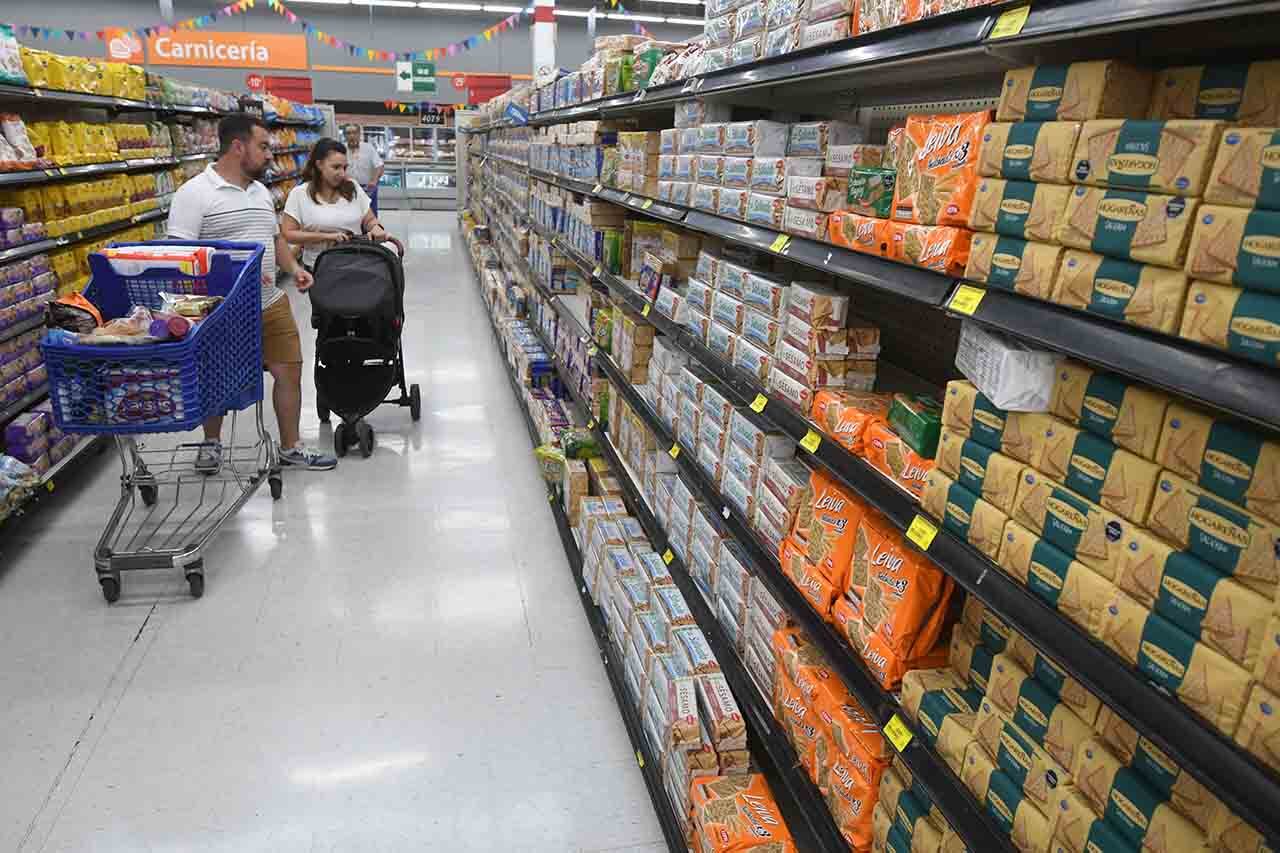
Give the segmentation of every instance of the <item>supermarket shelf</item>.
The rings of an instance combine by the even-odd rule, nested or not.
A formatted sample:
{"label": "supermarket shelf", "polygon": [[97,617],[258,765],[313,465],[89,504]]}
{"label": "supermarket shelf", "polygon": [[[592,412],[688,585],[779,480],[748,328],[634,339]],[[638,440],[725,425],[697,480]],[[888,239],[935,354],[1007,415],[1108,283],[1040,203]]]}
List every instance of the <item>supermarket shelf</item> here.
{"label": "supermarket shelf", "polygon": [[49,390],[48,383],[35,390],[30,392],[11,405],[0,410],[0,429],[6,427],[13,419],[41,401],[48,396]]}
{"label": "supermarket shelf", "polygon": [[309,153],[312,146],[306,145],[294,145],[294,146],[272,149],[272,154],[273,156],[285,154],[302,153]]}
{"label": "supermarket shelf", "polygon": [[[821,794],[801,767],[800,760],[766,699],[746,669],[739,654],[679,557],[674,555],[668,568],[720,664],[721,670],[748,724],[753,755],[760,764],[798,849],[811,853],[847,853],[849,848],[838,830]],[[631,475],[602,428],[597,427],[595,431],[599,443],[623,489],[627,504],[640,522],[655,549],[660,553],[671,550],[665,531],[660,528]]]}
{"label": "supermarket shelf", "polygon": [[528,171],[528,166],[527,161],[523,161],[494,152],[485,152],[480,155],[484,158],[497,160],[505,163],[524,171]]}
{"label": "supermarket shelf", "polygon": [[20,185],[41,184],[69,178],[94,177],[105,174],[134,172],[152,168],[173,166],[179,163],[178,158],[166,157],[164,158],[146,158],[62,167],[57,167],[11,172],[0,172],[0,187]]}
{"label": "supermarket shelf", "polygon": [[135,215],[128,219],[106,224],[71,234],[25,244],[0,252],[0,264],[21,259],[85,241],[97,239],[117,232],[135,225],[163,218],[167,215],[167,206]]}
{"label": "supermarket shelf", "polygon": [[299,170],[267,178],[263,183],[268,186],[288,180],[300,178],[302,172]]}
{"label": "supermarket shelf", "polygon": [[[910,727],[896,700],[878,684],[856,653],[784,575],[776,555],[753,532],[747,520],[727,501],[694,460],[690,448],[683,446],[675,462],[706,505],[722,510],[716,526],[743,547],[755,576],[804,628],[812,640],[817,643],[860,705],[884,727],[896,713]],[[986,819],[984,810],[931,746],[916,736],[900,754],[907,767],[928,789],[936,804],[971,850],[1014,852],[1006,835]],[[660,448],[676,444],[662,421],[609,359],[598,359],[609,379],[630,405],[659,437]]]}
{"label": "supermarket shelf", "polygon": [[1130,326],[1113,325],[1094,316],[1003,291],[988,289],[971,319],[1017,337],[1099,365],[1178,394],[1191,397],[1273,431],[1280,431],[1280,374],[1275,369],[1236,359],[1231,355]]}
{"label": "supermarket shelf", "polygon": [[268,126],[273,127],[318,127],[322,126],[323,122],[312,122],[299,119],[277,118],[266,119]]}
{"label": "supermarket shelf", "polygon": [[158,108],[145,101],[61,90],[4,84],[0,84],[0,100],[16,100],[63,103],[111,109],[153,110]]}
{"label": "supermarket shelf", "polygon": [[[645,739],[638,711],[628,695],[623,675],[622,661],[615,658],[603,616],[592,600],[583,579],[581,554],[562,504],[553,492],[548,492],[549,503],[569,564],[572,579],[595,640],[619,710],[629,735],[636,758],[669,849],[673,853],[683,853],[686,849],[683,830],[667,797],[660,773],[662,763],[653,759]],[[537,445],[541,440],[531,417],[524,404],[521,391],[514,377],[503,366],[533,444]],[[482,306],[489,319],[495,342],[500,343],[497,327],[482,298]]]}
{"label": "supermarket shelf", "polygon": [[98,455],[106,445],[104,436],[91,436],[84,438],[62,459],[41,476],[39,483],[25,502],[0,523],[0,533],[6,534],[12,532],[15,523],[36,511],[40,505],[62,494],[61,488],[65,483],[72,482],[90,458]]}
{"label": "supermarket shelf", "polygon": [[218,156],[217,151],[193,153],[179,155],[177,159],[181,162],[185,162],[204,159],[213,158]]}
{"label": "supermarket shelf", "polygon": [[31,330],[43,327],[45,320],[43,312],[38,315],[18,323],[12,325],[0,332],[0,342],[4,342],[21,335]]}

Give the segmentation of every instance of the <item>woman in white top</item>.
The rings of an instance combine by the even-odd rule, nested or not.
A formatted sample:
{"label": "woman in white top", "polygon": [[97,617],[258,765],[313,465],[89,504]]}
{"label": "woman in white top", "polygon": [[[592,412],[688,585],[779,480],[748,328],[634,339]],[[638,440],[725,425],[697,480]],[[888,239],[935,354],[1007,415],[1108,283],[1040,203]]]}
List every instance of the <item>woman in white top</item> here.
{"label": "woman in white top", "polygon": [[289,243],[302,246],[304,263],[309,270],[321,252],[335,244],[362,234],[377,242],[391,241],[403,253],[402,245],[387,233],[370,207],[370,200],[364,190],[347,176],[348,162],[346,146],[333,139],[324,137],[315,144],[302,173],[303,181],[291,191],[287,199],[281,225],[282,234]]}

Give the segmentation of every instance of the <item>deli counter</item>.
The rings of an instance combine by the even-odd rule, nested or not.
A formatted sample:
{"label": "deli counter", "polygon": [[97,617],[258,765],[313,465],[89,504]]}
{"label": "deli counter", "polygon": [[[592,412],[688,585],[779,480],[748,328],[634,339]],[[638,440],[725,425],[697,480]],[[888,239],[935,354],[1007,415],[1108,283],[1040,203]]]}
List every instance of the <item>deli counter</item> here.
{"label": "deli counter", "polygon": [[365,143],[372,144],[384,161],[384,173],[379,183],[379,208],[384,209],[455,209],[457,196],[456,175],[456,135],[453,127],[410,127],[366,125],[363,130]]}

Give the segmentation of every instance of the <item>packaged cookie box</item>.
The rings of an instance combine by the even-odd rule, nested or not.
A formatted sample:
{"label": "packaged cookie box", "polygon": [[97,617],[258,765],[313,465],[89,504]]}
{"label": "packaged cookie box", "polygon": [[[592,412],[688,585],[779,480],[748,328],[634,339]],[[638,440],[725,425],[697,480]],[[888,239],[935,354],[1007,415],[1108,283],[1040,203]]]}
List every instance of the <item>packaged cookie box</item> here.
{"label": "packaged cookie box", "polygon": [[968,227],[976,231],[994,232],[1007,236],[1047,243],[1057,242],[1063,214],[1066,209],[1070,188],[1066,186],[1022,181],[1009,181],[998,178],[982,178],[977,186],[968,220]]}
{"label": "packaged cookie box", "polygon": [[766,31],[765,57],[774,57],[784,55],[798,49],[803,26],[801,22],[797,21]]}
{"label": "packaged cookie box", "polygon": [[1114,581],[1124,558],[1124,540],[1132,525],[1120,516],[1093,503],[1028,467],[1021,474],[1012,518],[1040,538],[1083,563],[1109,581]]}
{"label": "packaged cookie box", "polygon": [[840,328],[847,325],[850,297],[828,286],[812,282],[792,282],[787,307],[787,313],[816,329]]}
{"label": "packaged cookie box", "polygon": [[1197,215],[1199,200],[1184,197],[1122,190],[1111,190],[1080,186],[1071,191],[1059,233],[1059,242],[1068,247],[1087,250],[1111,257],[1175,268],[1181,267],[1187,256],[1187,247]]}
{"label": "packaged cookie box", "polygon": [[761,157],[753,158],[750,187],[753,192],[775,195],[785,195],[787,190],[787,179],[791,176],[819,177],[822,173],[824,161],[819,157]]}
{"label": "packaged cookie box", "polygon": [[828,177],[811,177],[791,176],[787,182],[787,205],[830,213],[843,207],[848,190],[847,184],[843,179]]}
{"label": "packaged cookie box", "polygon": [[944,527],[964,539],[994,561],[999,552],[1003,530],[1008,517],[996,507],[959,485],[936,468],[926,473],[919,498],[922,508],[941,522]]}
{"label": "packaged cookie box", "polygon": [[1051,122],[1027,121],[1023,122],[997,122],[989,124],[984,130],[978,161],[978,170],[982,176],[1012,180],[1062,184],[1070,183],[1074,163],[1073,158],[1082,125],[1078,122]]}
{"label": "packaged cookie box", "polygon": [[1183,271],[1105,257],[1091,252],[1069,249],[1062,253],[1056,280],[1052,280],[1052,291],[1047,298],[1060,305],[1090,312],[1118,322],[1142,327],[1169,334],[1176,334],[1181,323],[1190,281]]}
{"label": "packaged cookie box", "polygon": [[1033,242],[996,234],[983,233],[973,235],[964,275],[965,279],[985,284],[993,288],[1010,291],[1048,301],[1053,296],[1055,283],[1063,250],[1058,246]]}
{"label": "packaged cookie box", "polygon": [[1092,636],[1098,636],[1102,619],[1102,612],[1116,589],[1110,581],[1013,520],[1009,520],[1004,529],[997,562],[1007,572],[1040,598]]}
{"label": "packaged cookie box", "polygon": [[1212,167],[1204,195],[1206,203],[1272,210],[1280,210],[1280,146],[1280,130],[1273,128],[1256,128],[1230,127],[1225,130]]}
{"label": "packaged cookie box", "polygon": [[1280,364],[1280,296],[1193,280],[1188,291],[1184,315],[1178,333],[1181,338],[1221,349],[1262,364],[1273,366]]}
{"label": "packaged cookie box", "polygon": [[763,120],[730,123],[725,126],[724,153],[737,156],[758,157],[779,157],[787,154],[788,138],[788,124]]}
{"label": "packaged cookie box", "polygon": [[787,233],[815,240],[822,241],[826,239],[827,229],[827,214],[788,205],[784,213],[783,230]]}
{"label": "packaged cookie box", "polygon": [[1148,116],[1153,119],[1218,119],[1255,127],[1280,127],[1280,106],[1272,94],[1280,87],[1280,61],[1273,60],[1243,64],[1176,67],[1162,70],[1156,74]]}
{"label": "packaged cookie box", "polygon": [[848,177],[850,170],[856,168],[871,167],[878,168],[882,165],[884,156],[884,146],[863,144],[829,145],[826,153],[823,174],[832,177]]}
{"label": "packaged cookie box", "polygon": [[844,146],[863,142],[862,129],[850,123],[835,121],[818,121],[790,125],[787,155],[795,157],[816,157],[825,158],[831,146]]}
{"label": "packaged cookie box", "polygon": [[1091,120],[1084,124],[1076,150],[1072,178],[1078,183],[1192,196],[1202,195],[1223,127],[1222,122],[1205,120],[1179,120],[1157,121],[1130,119]]}
{"label": "packaged cookie box", "polygon": [[1198,212],[1187,257],[1186,270],[1192,277],[1212,282],[1280,294],[1280,212],[1252,210],[1216,205],[1204,205]]}
{"label": "packaged cookie box", "polygon": [[894,192],[893,219],[909,223],[966,226],[978,183],[977,160],[981,136],[990,119],[989,111],[948,115],[912,115],[908,117],[894,165],[897,171]]}
{"label": "packaged cookie box", "polygon": [[828,239],[832,244],[864,253],[888,258],[892,245],[895,231],[891,226],[896,224],[884,219],[845,210],[831,213],[828,219]]}
{"label": "packaged cookie box", "polygon": [[854,318],[851,325],[838,328],[827,328],[811,326],[794,314],[788,314],[785,318],[782,333],[783,340],[805,352],[815,356],[841,356],[860,359],[873,360],[880,354],[880,330],[866,321]]}
{"label": "packaged cookie box", "polygon": [[[1178,473],[1183,462],[1176,465],[1168,461],[1169,456],[1177,454],[1185,461],[1194,453],[1173,449],[1182,443],[1172,440],[1167,450],[1156,450],[1164,432],[1170,428],[1165,414],[1172,401],[1169,396],[1113,374],[1095,370],[1079,362],[1064,359],[1057,367],[1050,403],[1050,412],[1059,419],[1087,430],[1144,458],[1153,459]],[[1193,448],[1204,438],[1198,433],[1193,440]]]}

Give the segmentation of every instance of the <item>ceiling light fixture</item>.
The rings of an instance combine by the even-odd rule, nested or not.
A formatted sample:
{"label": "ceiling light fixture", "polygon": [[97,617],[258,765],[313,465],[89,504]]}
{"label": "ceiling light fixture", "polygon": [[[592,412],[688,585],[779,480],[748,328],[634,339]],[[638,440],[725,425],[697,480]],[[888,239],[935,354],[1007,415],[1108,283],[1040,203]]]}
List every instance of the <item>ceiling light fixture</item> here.
{"label": "ceiling light fixture", "polygon": [[669,16],[664,21],[669,24],[697,26],[701,27],[705,26],[705,20],[701,18],[680,17],[676,16]]}
{"label": "ceiling light fixture", "polygon": [[294,0],[294,2],[329,5],[351,5],[351,0]]}
{"label": "ceiling light fixture", "polygon": [[352,5],[363,6],[387,7],[398,8],[415,8],[418,4],[412,0],[352,0]]}
{"label": "ceiling light fixture", "polygon": [[[566,17],[587,18],[592,13],[585,11],[562,9],[554,9],[555,16],[560,17]],[[605,17],[605,13],[596,13],[597,17],[601,18]]]}
{"label": "ceiling light fixture", "polygon": [[483,5],[483,11],[488,12],[506,13],[506,14],[523,12],[526,7],[495,4],[489,4],[487,3]]}
{"label": "ceiling light fixture", "polygon": [[479,4],[450,2],[418,2],[417,7],[425,9],[447,10],[458,11],[483,11],[483,5]]}
{"label": "ceiling light fixture", "polygon": [[627,20],[644,22],[663,23],[667,20],[662,16],[640,15],[628,13],[611,13],[606,16],[612,20]]}

